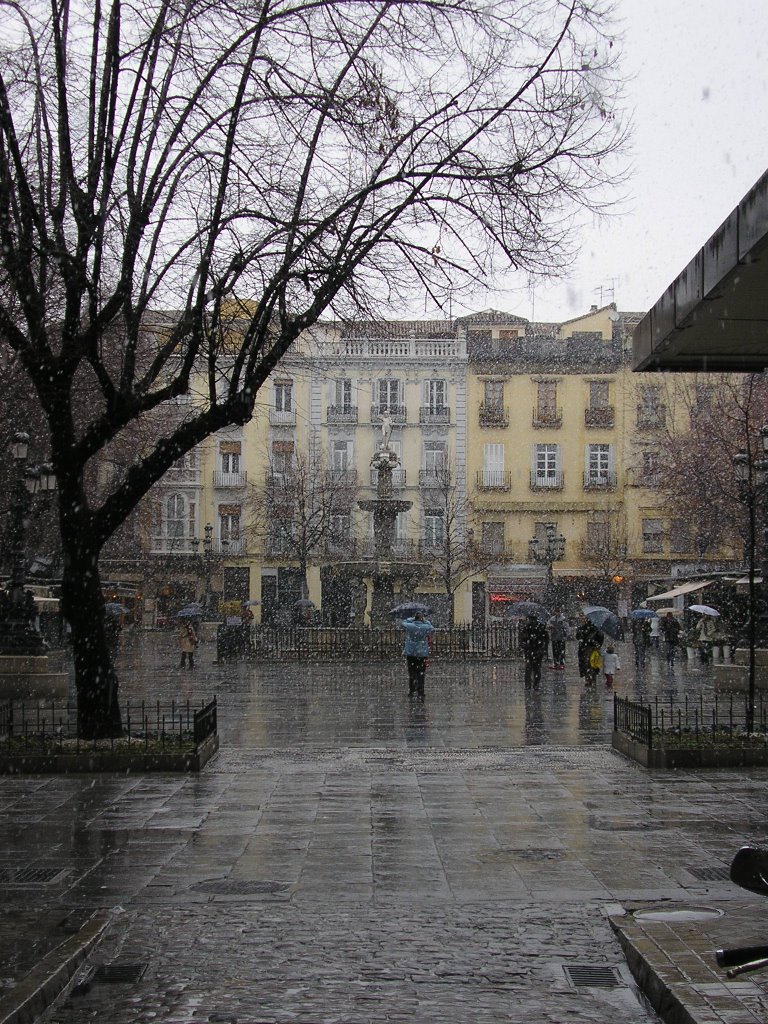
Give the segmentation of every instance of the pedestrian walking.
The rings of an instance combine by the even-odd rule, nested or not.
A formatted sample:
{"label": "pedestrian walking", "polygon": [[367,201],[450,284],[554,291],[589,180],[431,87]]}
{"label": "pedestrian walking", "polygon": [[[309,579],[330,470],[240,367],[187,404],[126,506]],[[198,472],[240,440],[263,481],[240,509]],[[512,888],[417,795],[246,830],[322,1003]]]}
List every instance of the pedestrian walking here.
{"label": "pedestrian walking", "polygon": [[658,649],[660,640],[660,629],[661,621],[658,617],[654,617],[651,621],[650,626],[650,646],[654,648]]}
{"label": "pedestrian walking", "polygon": [[598,656],[604,640],[604,636],[602,632],[581,614],[576,632],[579,675],[588,682],[595,682],[598,666],[596,671],[590,663],[592,654],[597,651]]}
{"label": "pedestrian walking", "polygon": [[564,670],[564,662],[565,658],[566,642],[568,634],[568,620],[561,610],[551,620],[549,626],[549,632],[552,649],[553,668],[556,670]]}
{"label": "pedestrian walking", "polygon": [[651,643],[651,622],[647,619],[632,619],[632,638],[634,649],[635,667],[644,667],[646,662],[647,653]]}
{"label": "pedestrian walking", "polygon": [[180,668],[184,668],[187,663],[190,670],[194,668],[194,655],[196,647],[198,643],[198,636],[193,623],[188,620],[181,620],[178,629],[178,640],[180,652]]}
{"label": "pedestrian walking", "polygon": [[613,646],[608,646],[602,657],[602,667],[605,678],[605,685],[609,688],[613,686],[616,673],[621,669],[619,657]]}
{"label": "pedestrian walking", "polygon": [[546,627],[534,614],[530,614],[522,622],[519,631],[519,643],[523,656],[525,668],[525,688],[539,687],[541,676],[541,664],[547,650],[548,635]]}
{"label": "pedestrian walking", "polygon": [[402,652],[407,664],[410,696],[417,695],[424,696],[425,676],[428,658],[430,653],[430,639],[434,631],[432,623],[425,619],[423,612],[417,611],[414,616],[400,622],[401,627],[405,630],[406,635]]}
{"label": "pedestrian walking", "polygon": [[660,624],[660,634],[663,639],[665,647],[666,662],[668,666],[672,667],[674,665],[676,649],[677,648],[681,627],[674,617],[673,612],[667,612]]}

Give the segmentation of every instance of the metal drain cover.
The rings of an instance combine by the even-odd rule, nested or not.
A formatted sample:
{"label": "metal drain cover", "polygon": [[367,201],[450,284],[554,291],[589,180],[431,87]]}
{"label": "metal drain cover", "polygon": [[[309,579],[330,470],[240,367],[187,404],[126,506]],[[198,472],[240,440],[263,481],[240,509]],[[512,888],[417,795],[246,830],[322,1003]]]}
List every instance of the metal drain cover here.
{"label": "metal drain cover", "polygon": [[622,983],[615,967],[588,965],[569,965],[564,967],[566,975],[571,984],[576,987],[620,988]]}
{"label": "metal drain cover", "polygon": [[58,867],[28,867],[19,869],[8,868],[0,869],[0,884],[19,885],[38,885],[49,884],[57,880],[62,876],[68,873],[69,869]]}
{"label": "metal drain cover", "polygon": [[715,882],[720,881],[730,881],[730,871],[728,867],[711,866],[709,867],[695,867],[687,868],[688,873],[698,880]]}
{"label": "metal drain cover", "polygon": [[215,879],[192,884],[191,889],[195,891],[220,895],[251,895],[283,893],[289,889],[288,883],[269,881]]}
{"label": "metal drain cover", "polygon": [[144,963],[113,962],[108,964],[101,964],[96,967],[88,980],[93,984],[121,984],[138,982],[146,971],[148,965]]}

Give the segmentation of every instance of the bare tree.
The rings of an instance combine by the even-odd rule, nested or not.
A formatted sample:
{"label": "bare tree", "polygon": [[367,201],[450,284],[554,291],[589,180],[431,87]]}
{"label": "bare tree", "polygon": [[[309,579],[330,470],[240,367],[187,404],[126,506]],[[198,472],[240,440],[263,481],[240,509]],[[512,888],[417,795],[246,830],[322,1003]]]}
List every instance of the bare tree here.
{"label": "bare tree", "polygon": [[342,546],[345,538],[349,540],[357,493],[357,482],[354,470],[327,468],[321,457],[299,452],[292,455],[289,464],[283,463],[278,467],[272,461],[263,482],[251,487],[248,503],[250,522],[246,529],[261,540],[268,554],[279,555],[296,562],[301,573],[303,598],[308,598],[307,569],[315,561],[327,557],[329,547]]}
{"label": "bare tree", "polygon": [[[616,52],[603,0],[537,0],[521,5],[482,0],[425,0],[361,4],[332,0],[244,4],[225,0],[71,3],[67,0],[0,0],[5,38],[0,76],[0,328],[34,387],[50,428],[64,556],[63,607],[72,628],[80,725],[88,736],[120,732],[116,679],[104,635],[97,557],[105,541],[173,462],[214,431],[249,420],[260,387],[297,336],[328,310],[341,319],[423,291],[437,299],[500,268],[547,274],[567,263],[573,210],[600,208],[623,134],[617,107]],[[87,465],[130,424],[192,388],[199,398],[185,420],[155,443],[102,500],[86,492]],[[82,423],[72,410],[78,387],[94,388],[99,397]]]}

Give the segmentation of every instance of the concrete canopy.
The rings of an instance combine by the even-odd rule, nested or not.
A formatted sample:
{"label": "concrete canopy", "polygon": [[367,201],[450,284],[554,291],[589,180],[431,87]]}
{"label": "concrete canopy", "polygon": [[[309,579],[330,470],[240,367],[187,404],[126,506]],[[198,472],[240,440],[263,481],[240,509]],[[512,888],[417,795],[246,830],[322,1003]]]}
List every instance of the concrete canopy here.
{"label": "concrete canopy", "polygon": [[635,329],[633,337],[633,369],[637,371],[731,371],[756,372],[768,367],[768,174],[767,170],[719,228],[668,288]]}

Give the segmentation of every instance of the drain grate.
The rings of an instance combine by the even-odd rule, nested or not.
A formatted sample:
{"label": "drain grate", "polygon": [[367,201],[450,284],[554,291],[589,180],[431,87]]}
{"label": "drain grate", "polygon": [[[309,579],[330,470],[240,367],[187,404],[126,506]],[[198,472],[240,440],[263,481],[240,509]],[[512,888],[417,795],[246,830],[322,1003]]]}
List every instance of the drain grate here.
{"label": "drain grate", "polygon": [[111,962],[113,963],[98,965],[94,970],[89,980],[94,984],[125,984],[138,982],[146,971],[148,964],[142,963]]}
{"label": "drain grate", "polygon": [[58,880],[62,876],[68,873],[68,869],[57,867],[27,867],[18,869],[8,868],[0,869],[0,884],[21,885],[34,885],[49,884]]}
{"label": "drain grate", "polygon": [[193,884],[190,889],[200,892],[223,895],[250,895],[282,893],[289,889],[288,884],[279,882],[269,881],[214,879]]}
{"label": "drain grate", "polygon": [[729,868],[722,866],[706,866],[704,867],[691,867],[687,869],[688,873],[698,880],[715,882],[722,881],[730,881],[730,872]]}
{"label": "drain grate", "polygon": [[615,967],[584,965],[569,965],[564,967],[565,972],[571,984],[576,987],[618,988],[622,984]]}

